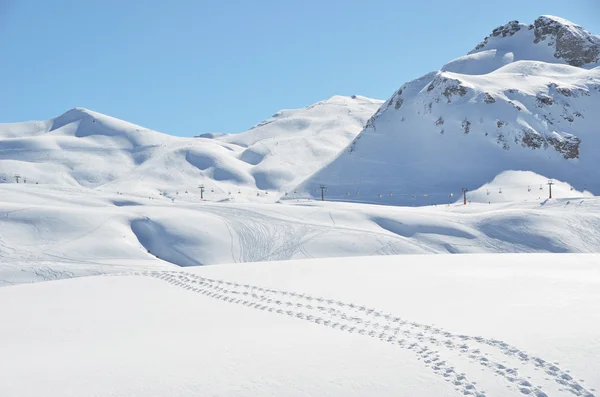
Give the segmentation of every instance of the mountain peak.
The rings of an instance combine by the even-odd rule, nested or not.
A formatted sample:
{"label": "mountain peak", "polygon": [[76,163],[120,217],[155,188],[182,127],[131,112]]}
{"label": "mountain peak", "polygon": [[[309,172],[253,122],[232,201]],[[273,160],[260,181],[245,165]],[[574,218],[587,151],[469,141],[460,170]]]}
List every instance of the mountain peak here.
{"label": "mountain peak", "polygon": [[534,42],[536,44],[546,41],[549,46],[554,46],[555,50],[555,58],[564,59],[569,65],[581,67],[587,64],[595,63],[600,61],[600,36],[593,35],[582,27],[562,18],[553,16],[541,16],[532,24],[535,37]]}
{"label": "mountain peak", "polygon": [[536,19],[533,24],[527,25],[515,20],[498,27],[469,53],[469,55],[493,52],[503,56],[509,54],[512,60],[534,60],[557,63],[565,63],[577,67],[592,66],[600,62],[600,37],[592,34],[580,26],[563,18],[547,15],[543,15]]}

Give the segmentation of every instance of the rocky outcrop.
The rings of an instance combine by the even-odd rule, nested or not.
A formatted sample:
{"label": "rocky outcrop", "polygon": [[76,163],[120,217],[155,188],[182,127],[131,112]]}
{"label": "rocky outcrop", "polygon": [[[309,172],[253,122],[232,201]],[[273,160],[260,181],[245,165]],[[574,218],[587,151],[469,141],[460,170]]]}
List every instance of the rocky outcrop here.
{"label": "rocky outcrop", "polygon": [[570,65],[579,67],[600,61],[600,38],[591,34],[579,26],[561,21],[556,18],[542,16],[534,22],[534,43],[548,42],[548,45],[555,47],[555,57],[563,60]]}
{"label": "rocky outcrop", "polygon": [[592,34],[581,27],[559,17],[547,16],[541,16],[530,25],[521,24],[517,21],[512,21],[496,28],[480,43],[469,54],[494,48],[492,41],[496,42],[517,35],[523,38],[523,43],[530,43],[535,46],[551,46],[551,56],[572,66],[581,67],[588,65],[593,65],[600,62],[600,37]]}
{"label": "rocky outcrop", "polygon": [[477,51],[483,48],[487,45],[490,38],[493,37],[503,37],[512,36],[516,33],[521,30],[523,26],[519,23],[520,22],[516,20],[510,22],[505,25],[495,28],[490,35],[485,38],[481,43],[476,46],[475,51]]}

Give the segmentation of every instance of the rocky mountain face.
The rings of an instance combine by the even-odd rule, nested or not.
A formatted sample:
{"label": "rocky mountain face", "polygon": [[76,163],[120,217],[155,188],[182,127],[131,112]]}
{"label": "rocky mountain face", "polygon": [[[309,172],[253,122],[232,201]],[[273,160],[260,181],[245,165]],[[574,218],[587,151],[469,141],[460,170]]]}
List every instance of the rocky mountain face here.
{"label": "rocky mountain face", "polygon": [[532,24],[528,25],[522,24],[517,21],[512,21],[493,30],[491,34],[482,41],[470,54],[486,50],[490,47],[494,48],[495,39],[503,39],[517,35],[518,39],[523,41],[523,45],[531,44],[542,46],[547,46],[556,60],[561,60],[570,65],[580,67],[597,64],[600,60],[600,37],[592,34],[581,27],[561,18],[552,16],[541,16]]}
{"label": "rocky mountain face", "polygon": [[600,150],[600,118],[597,111],[600,107],[600,38],[561,18],[542,16],[529,26],[515,21],[498,28],[470,53],[443,66],[441,70],[404,84],[369,120],[361,133],[333,162],[303,183],[300,188],[313,192],[310,187],[320,184],[328,184],[329,195],[359,199],[354,192],[368,190],[372,197],[390,191],[388,203],[411,203],[417,195],[423,204],[436,202],[436,197],[481,186],[506,170],[528,170],[600,193],[600,173],[596,165]]}

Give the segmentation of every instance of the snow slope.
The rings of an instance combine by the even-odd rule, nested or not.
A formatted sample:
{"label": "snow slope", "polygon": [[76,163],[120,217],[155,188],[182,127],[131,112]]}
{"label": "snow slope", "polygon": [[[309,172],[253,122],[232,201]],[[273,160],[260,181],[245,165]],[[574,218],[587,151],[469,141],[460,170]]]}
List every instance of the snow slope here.
{"label": "snow slope", "polygon": [[73,109],[55,119],[22,123],[0,124],[0,182],[16,182],[15,174],[31,183],[69,187],[83,187],[148,196],[163,194],[174,196],[177,192],[194,189],[196,194],[198,184],[204,184],[209,192],[223,195],[240,189],[277,191],[289,184],[296,184],[326,163],[355,137],[382,102],[362,97],[334,97],[303,109],[280,111],[275,120],[269,120],[247,132],[236,135],[208,135],[196,138],[179,138],[160,133],[82,108]]}
{"label": "snow slope", "polygon": [[541,17],[530,27],[513,22],[499,28],[469,55],[446,65],[441,71],[431,73],[405,84],[378,110],[355,140],[328,165],[302,183],[299,190],[318,196],[314,189],[321,184],[327,185],[329,197],[338,199],[363,200],[355,192],[368,191],[372,194],[395,193],[389,204],[414,204],[413,195],[421,197],[420,204],[430,204],[464,188],[475,190],[506,170],[524,170],[568,183],[580,190],[586,189],[596,194],[600,193],[600,172],[596,161],[600,148],[600,136],[597,132],[600,116],[594,111],[600,107],[600,68],[597,63],[600,52],[600,39],[571,23],[555,17]]}
{"label": "snow slope", "polygon": [[278,203],[232,201],[226,202],[171,200],[164,197],[151,198],[74,188],[51,189],[44,185],[0,184],[0,286],[64,278],[147,269],[174,269],[192,266],[295,259],[405,254],[539,252],[600,252],[600,199],[572,190],[565,184],[554,184],[552,201],[545,199],[546,187],[512,187],[503,182],[521,179],[528,181],[537,176],[526,173],[521,175],[501,175],[494,182],[468,194],[470,205],[441,203],[430,207],[401,207],[347,203],[288,200]]}
{"label": "snow slope", "polygon": [[11,396],[216,396],[344,396],[393,395],[421,397],[462,395],[477,396],[598,396],[600,341],[600,292],[598,255],[471,255],[463,256],[414,256],[317,260],[206,267],[170,272],[150,271],[110,277],[94,277],[0,288],[0,310],[3,325],[0,329],[0,395]]}
{"label": "snow slope", "polygon": [[240,159],[254,166],[252,171],[257,187],[264,190],[273,189],[299,182],[329,162],[361,131],[367,121],[381,105],[383,101],[357,96],[348,97],[334,96],[328,100],[319,102],[306,108],[300,109],[279,111],[269,119],[241,134],[226,135],[218,138],[225,142],[236,144],[245,148],[241,155]]}

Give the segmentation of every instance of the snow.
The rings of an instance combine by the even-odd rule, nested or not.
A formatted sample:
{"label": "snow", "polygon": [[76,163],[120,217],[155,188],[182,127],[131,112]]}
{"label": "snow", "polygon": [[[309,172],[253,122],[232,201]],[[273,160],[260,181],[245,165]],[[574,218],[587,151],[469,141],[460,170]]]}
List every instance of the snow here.
{"label": "snow", "polygon": [[[600,252],[600,200],[589,193],[574,190],[567,184],[556,181],[553,187],[553,199],[548,199],[547,179],[530,172],[501,174],[490,183],[466,194],[470,205],[464,206],[460,193],[453,197],[445,196],[439,205],[400,207],[341,202],[323,202],[291,197],[275,202],[276,198],[237,195],[235,199],[224,201],[210,196],[202,202],[196,194],[181,193],[174,201],[166,197],[144,197],[85,189],[26,184],[0,184],[0,286],[57,279],[149,269],[176,269],[180,267],[299,259],[406,254],[537,252]],[[384,205],[394,197],[369,198]]]}
{"label": "snow", "polygon": [[[332,161],[295,188],[306,195],[317,198],[321,192],[314,188],[325,184],[330,198],[338,200],[372,202],[374,197],[389,196],[385,203],[397,205],[424,205],[440,203],[451,194],[460,195],[463,188],[474,190],[490,182],[500,174],[509,171],[531,171],[546,180],[551,179],[569,184],[576,190],[600,194],[600,171],[597,166],[597,155],[600,145],[597,129],[600,119],[594,109],[600,108],[600,68],[588,63],[582,67],[569,65],[564,58],[557,58],[557,52],[589,56],[593,53],[582,50],[590,46],[600,52],[600,37],[592,35],[572,24],[562,24],[561,19],[541,18],[536,21],[534,27],[512,22],[500,28],[472,53],[446,65],[442,69],[405,84],[381,107],[351,144]],[[571,42],[552,49],[546,41],[563,39],[568,32]],[[539,178],[533,177],[523,185],[534,185]],[[544,39],[534,44],[534,35]],[[555,29],[560,30],[562,35],[556,36]]]}
{"label": "snow", "polygon": [[171,195],[204,184],[207,189],[223,194],[242,188],[262,191],[271,190],[273,194],[283,194],[287,185],[291,188],[330,160],[359,133],[367,120],[383,102],[363,97],[354,98],[337,96],[302,109],[280,111],[278,117],[241,134],[212,134],[194,138],[177,138],[82,108],[75,108],[56,118],[46,121],[0,124],[0,182],[13,182],[16,173],[32,183],[73,188],[81,187],[112,192],[126,192],[142,196]]}
{"label": "snow", "polygon": [[28,396],[187,396],[191,395],[266,396],[330,395],[335,396],[390,395],[430,396],[463,395],[540,396],[595,396],[600,386],[598,374],[600,281],[596,255],[461,255],[453,256],[415,256],[313,260],[204,267],[166,272],[149,271],[105,277],[100,276],[0,288],[0,301],[12,303],[0,306],[1,395]]}
{"label": "snow", "polygon": [[282,110],[240,135],[209,133],[192,138],[173,137],[80,107],[50,120],[0,125],[0,303],[0,383],[0,396],[342,396],[386,395],[417,396],[600,396],[600,313],[600,197],[600,171],[597,166],[600,89],[600,38],[561,18],[544,15],[529,26],[513,21],[496,29],[474,51],[402,87],[386,102],[359,96],[336,96],[301,109]]}

